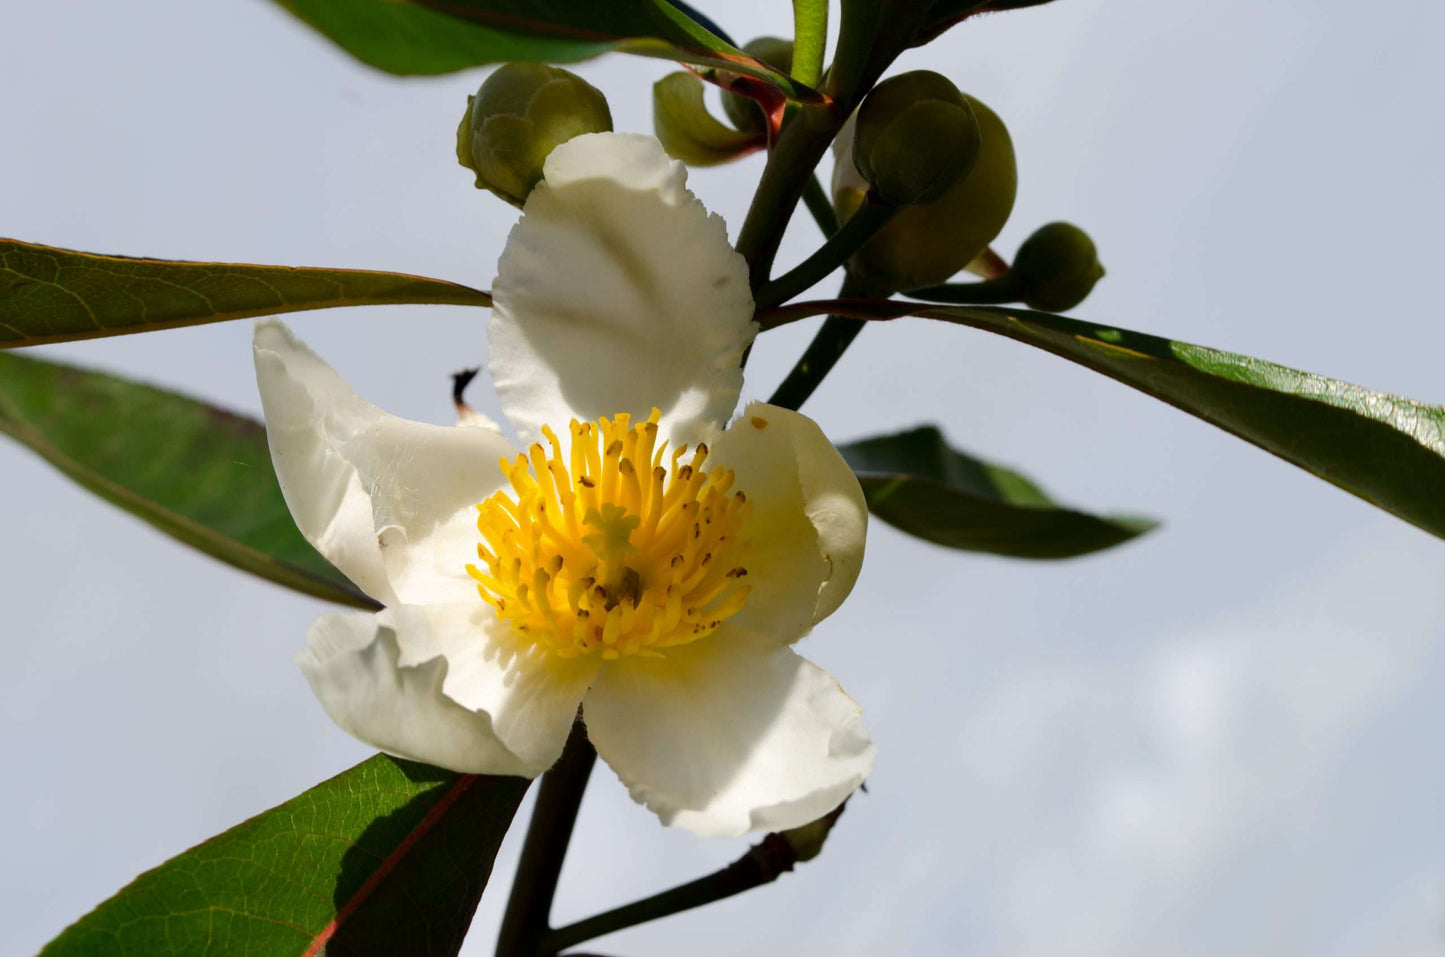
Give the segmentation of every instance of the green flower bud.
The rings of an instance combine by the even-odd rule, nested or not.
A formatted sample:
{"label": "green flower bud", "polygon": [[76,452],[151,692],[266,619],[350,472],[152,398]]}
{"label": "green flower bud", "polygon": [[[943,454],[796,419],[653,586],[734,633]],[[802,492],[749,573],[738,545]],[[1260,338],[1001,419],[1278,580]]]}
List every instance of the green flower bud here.
{"label": "green flower bud", "polygon": [[853,161],[876,195],[888,204],[899,206],[933,202],[968,173],[978,158],[981,144],[980,127],[964,95],[945,77],[931,71],[914,71],[888,79],[872,90],[858,111],[853,148]]}
{"label": "green flower bud", "polygon": [[476,187],[487,189],[513,205],[521,206],[541,177],[545,158],[556,146],[580,134],[612,131],[612,120],[606,100],[602,93],[572,72],[538,63],[508,63],[493,71],[475,95],[468,98],[468,107],[457,131],[457,154],[460,164],[476,172]]}
{"label": "green flower bud", "polygon": [[1096,246],[1084,231],[1069,223],[1053,222],[1038,229],[1020,247],[1010,274],[1018,284],[1023,302],[1031,308],[1054,312],[1072,309],[1082,302],[1105,272],[1098,259]]}
{"label": "green flower bud", "polygon": [[[735,93],[725,92],[722,99],[725,114],[738,130],[748,133],[761,133],[767,128],[767,120],[762,109],[755,100]],[[793,46],[792,41],[773,37],[760,37],[746,44],[742,49],[748,54],[768,65],[785,73],[791,70]]]}
{"label": "green flower bud", "polygon": [[[980,147],[973,167],[932,202],[904,207],[850,260],[849,270],[874,285],[894,291],[939,284],[949,279],[982,252],[1002,229],[1012,210],[1018,183],[1013,143],[1001,119],[980,100],[964,95],[980,130]],[[835,143],[834,199],[841,220],[845,220],[860,204],[869,185],[852,162],[852,120]]]}

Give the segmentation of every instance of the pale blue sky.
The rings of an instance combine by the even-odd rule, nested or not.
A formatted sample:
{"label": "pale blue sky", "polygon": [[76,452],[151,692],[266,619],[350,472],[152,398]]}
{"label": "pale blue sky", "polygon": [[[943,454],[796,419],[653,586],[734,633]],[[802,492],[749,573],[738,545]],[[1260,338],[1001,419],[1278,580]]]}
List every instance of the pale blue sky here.
{"label": "pale blue sky", "polygon": [[[870,330],[806,408],[837,441],[934,420],[967,450],[1023,468],[1067,503],[1161,516],[1163,529],[1117,552],[1055,565],[947,553],[876,525],[855,597],[805,645],[863,705],[880,754],[870,793],[852,804],[823,857],[765,890],[600,942],[611,954],[882,953],[1001,955],[1445,955],[1445,778],[1439,758],[1445,726],[1445,545],[1261,452],[1126,388],[1012,342],[919,321]],[[1445,9],[1430,0],[1360,6],[1345,0],[1064,0],[971,24],[899,65],[941,70],[1004,116],[1020,149],[1020,202],[999,246],[1008,254],[1039,223],[1069,218],[1094,234],[1110,274],[1077,315],[1247,353],[1430,401],[1445,402],[1445,327],[1438,310],[1445,63],[1437,56]],[[8,8],[0,76],[9,92],[0,173],[0,234],[93,251],[204,259],[391,268],[486,285],[515,211],[473,188],[451,154],[456,119],[483,74],[406,82],[368,72],[261,0],[119,6],[58,0]],[[322,606],[198,557],[78,489],[26,451],[0,443],[11,520],[0,562],[10,666],[0,673],[0,744],[10,760],[0,804],[8,864],[0,878],[0,951],[28,953],[140,871],[364,758],[368,751],[331,726],[289,659]],[[403,416],[447,421],[446,373],[485,360],[484,312],[400,307],[300,315],[292,324],[368,398]],[[600,768],[586,800],[556,908],[563,922],[688,879],[737,856],[745,845],[663,830]],[[257,412],[246,322],[41,350]],[[668,64],[613,56],[580,69],[609,96],[619,130],[650,130],[649,85]],[[695,172],[692,187],[736,229],[761,164]],[[764,337],[748,369],[750,395],[766,395],[807,341],[809,325]],[[788,31],[786,3],[703,4],[739,37]],[[506,844],[467,953],[488,954],[518,843]],[[783,258],[800,260],[819,239],[800,217]],[[495,414],[494,396],[479,382],[474,401]]]}

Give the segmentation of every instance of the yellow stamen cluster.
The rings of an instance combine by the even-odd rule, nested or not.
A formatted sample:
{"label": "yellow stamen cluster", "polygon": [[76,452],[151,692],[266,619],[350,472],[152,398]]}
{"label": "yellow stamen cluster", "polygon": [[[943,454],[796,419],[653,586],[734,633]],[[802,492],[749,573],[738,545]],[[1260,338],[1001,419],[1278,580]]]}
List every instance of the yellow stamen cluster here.
{"label": "yellow stamen cluster", "polygon": [[734,472],[720,467],[704,469],[709,450],[701,443],[689,455],[686,445],[667,452],[667,442],[657,443],[659,412],[655,408],[648,420],[632,425],[627,414],[570,424],[570,448],[566,455],[553,429],[542,427],[549,449],[539,443],[501,466],[511,485],[477,505],[481,566],[467,565],[481,595],[520,637],[563,658],[596,652],[609,659],[630,654],[660,656],[665,649],[704,638],[742,608],[750,591],[742,563],[749,544],[742,534],[752,507],[742,491],[733,491]]}

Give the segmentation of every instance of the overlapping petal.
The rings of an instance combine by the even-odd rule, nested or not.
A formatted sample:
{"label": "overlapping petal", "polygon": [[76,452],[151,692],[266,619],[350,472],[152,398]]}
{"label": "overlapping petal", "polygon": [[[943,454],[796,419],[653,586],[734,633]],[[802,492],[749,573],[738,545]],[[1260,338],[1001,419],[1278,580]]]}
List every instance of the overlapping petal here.
{"label": "overlapping petal", "polygon": [[638,660],[604,666],[583,706],[590,740],[637,800],[656,812],[664,824],[679,826],[705,836],[736,836],[751,830],[791,828],[812,821],[836,807],[871,771],[875,750],[859,719],[860,709],[831,675],[766,636],[727,627],[706,640],[674,650],[664,659]]}
{"label": "overlapping petal", "polygon": [[[834,809],[870,773],[874,752],[855,704],[832,677],[787,647],[840,605],[859,574],[866,528],[866,505],[854,474],[814,422],[794,412],[755,402],[725,431],[742,383],[740,359],[756,331],[745,263],[729,246],[725,228],[685,187],[686,174],[651,137],[601,134],[577,137],[554,150],[498,265],[489,363],[504,410],[524,442],[536,441],[547,424],[567,441],[567,422],[662,410],[660,437],[675,446],[709,442],[708,467],[731,468],[753,511],[740,532],[753,541],[729,593],[748,600],[720,611],[691,644],[666,645],[661,657],[558,653],[534,631],[559,627],[550,616],[516,629],[499,619],[464,569],[478,558],[477,504],[506,482],[497,459],[514,454],[494,425],[470,417],[452,429],[401,420],[365,402],[279,322],[258,324],[254,350],[273,458],[289,506],[306,538],[388,609],[378,614],[335,613],[314,624],[299,663],[327,711],[346,731],[390,753],[463,772],[538,775],[559,755],[581,703],[592,742],[633,793],[667,823],[715,836],[802,825]],[[519,575],[543,596],[562,566],[500,571],[517,588],[506,599],[528,602]],[[634,589],[657,587],[655,573],[628,569]],[[522,535],[503,515],[498,535]]]}
{"label": "overlapping petal", "polygon": [[546,160],[544,181],[533,191],[499,261],[489,339],[489,366],[503,410],[525,443],[539,440],[542,424],[562,431],[572,416],[584,420],[625,412],[644,419],[654,406],[663,412],[661,435],[675,443],[693,444],[711,427],[721,427],[735,406],[742,382],[741,355],[756,333],[746,263],[729,245],[725,225],[685,188],[686,168],[668,158],[655,138],[628,134],[587,134],[558,146]]}
{"label": "overlapping petal", "polygon": [[712,444],[715,457],[736,473],[737,487],[747,492],[755,510],[748,529],[753,541],[747,562],[752,593],[735,623],[789,642],[807,635],[814,624],[831,614],[851,591],[861,568],[867,528],[867,505],[855,475],[815,422],[795,411],[755,402]]}
{"label": "overlapping petal", "polygon": [[476,601],[465,604],[394,607],[375,614],[340,612],[325,615],[314,624],[298,662],[332,720],[354,736],[388,753],[467,773],[538,775],[558,757],[597,664],[586,659],[561,663],[518,645],[485,604]]}
{"label": "overlapping petal", "polygon": [[370,595],[385,604],[442,602],[476,598],[475,585],[464,572],[466,563],[476,560],[475,504],[504,484],[498,461],[513,454],[508,441],[489,429],[442,427],[393,417],[357,396],[337,373],[276,320],[256,324],[254,345],[258,384],[264,409],[273,462],[288,505],[301,531],[314,546]]}

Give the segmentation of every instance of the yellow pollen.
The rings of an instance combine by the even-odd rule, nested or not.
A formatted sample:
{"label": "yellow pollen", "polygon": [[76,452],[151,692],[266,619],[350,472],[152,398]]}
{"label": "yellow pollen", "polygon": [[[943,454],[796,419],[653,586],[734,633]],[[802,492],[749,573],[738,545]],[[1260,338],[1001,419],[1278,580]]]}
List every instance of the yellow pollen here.
{"label": "yellow pollen", "polygon": [[542,427],[547,448],[540,443],[500,466],[510,485],[478,504],[479,563],[465,566],[481,595],[522,640],[564,658],[595,652],[608,660],[628,655],[662,656],[666,649],[705,638],[744,606],[751,586],[744,584],[749,541],[743,533],[753,506],[741,491],[733,491],[734,472],[720,467],[707,469],[708,447],[667,449],[656,441],[660,412],[655,408],[647,420],[633,425],[628,414],[570,425],[571,447],[567,455],[553,429]]}

